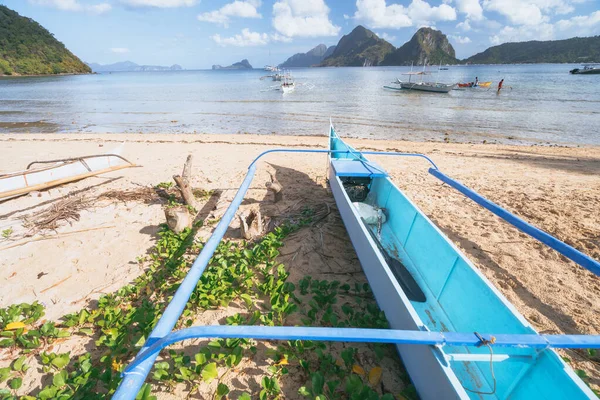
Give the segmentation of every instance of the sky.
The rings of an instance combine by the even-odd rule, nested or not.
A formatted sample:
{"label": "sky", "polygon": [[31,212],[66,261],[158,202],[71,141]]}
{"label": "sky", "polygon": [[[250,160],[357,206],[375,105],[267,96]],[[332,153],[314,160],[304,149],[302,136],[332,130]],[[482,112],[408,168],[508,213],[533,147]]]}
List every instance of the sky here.
{"label": "sky", "polygon": [[600,35],[600,0],[331,0],[0,0],[2,4],[40,23],[82,60],[104,64],[130,60],[143,65],[166,65],[179,64],[188,69],[206,69],[214,64],[229,65],[246,57],[254,67],[281,63],[294,53],[305,52],[319,44],[333,45],[360,23],[397,47],[409,40],[419,27],[428,26],[440,30],[447,35],[459,58],[466,58],[491,46],[507,42],[562,39],[571,37]]}

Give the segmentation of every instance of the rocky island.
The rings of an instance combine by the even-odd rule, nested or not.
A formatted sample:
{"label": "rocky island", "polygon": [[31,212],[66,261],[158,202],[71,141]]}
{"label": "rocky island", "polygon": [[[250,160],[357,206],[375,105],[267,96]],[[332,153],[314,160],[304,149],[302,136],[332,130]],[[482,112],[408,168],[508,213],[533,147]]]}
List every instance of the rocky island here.
{"label": "rocky island", "polygon": [[251,65],[247,59],[243,59],[242,61],[238,62],[226,67],[220,66],[222,65],[212,65],[212,69],[215,70],[236,70],[253,69],[252,65]]}

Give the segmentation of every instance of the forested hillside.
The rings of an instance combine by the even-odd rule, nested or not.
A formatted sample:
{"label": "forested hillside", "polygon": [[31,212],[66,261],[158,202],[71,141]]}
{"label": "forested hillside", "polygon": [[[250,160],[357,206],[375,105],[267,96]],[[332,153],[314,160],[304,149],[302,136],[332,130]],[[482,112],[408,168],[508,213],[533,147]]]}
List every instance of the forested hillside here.
{"label": "forested hillside", "polygon": [[91,69],[72,53],[48,31],[34,20],[24,17],[4,6],[0,5],[0,75],[22,75],[45,74],[76,73],[90,73]]}

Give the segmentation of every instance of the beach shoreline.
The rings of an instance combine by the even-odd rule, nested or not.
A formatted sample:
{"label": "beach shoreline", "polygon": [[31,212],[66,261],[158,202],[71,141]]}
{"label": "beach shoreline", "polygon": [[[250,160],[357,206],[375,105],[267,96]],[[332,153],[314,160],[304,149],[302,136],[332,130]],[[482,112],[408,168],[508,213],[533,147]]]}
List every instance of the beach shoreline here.
{"label": "beach shoreline", "polygon": [[[207,197],[202,203],[206,220],[217,220],[237,190],[251,161],[263,151],[275,148],[328,148],[325,136],[149,134],[86,134],[0,134],[0,146],[6,156],[0,159],[0,174],[24,169],[29,162],[119,151],[125,157],[141,167],[125,169],[64,185],[42,192],[0,202],[0,231],[13,230],[8,238],[0,239],[1,280],[0,308],[14,303],[39,301],[46,305],[46,319],[55,320],[95,302],[102,294],[114,292],[141,274],[143,269],[136,260],[156,243],[159,225],[164,222],[164,204],[159,201],[106,201],[99,198],[108,191],[125,191],[153,187],[179,173],[188,154],[194,157],[193,186],[219,195],[212,205]],[[430,176],[424,161],[405,158],[373,156],[389,173],[392,179],[474,263],[492,283],[540,333],[600,334],[600,279],[512,227]],[[429,155],[442,171],[507,209],[595,258],[600,260],[600,146],[560,147],[493,144],[469,144],[358,139],[348,139],[349,143],[362,150],[422,153]],[[265,215],[275,218],[300,204],[332,203],[326,180],[326,156],[322,154],[272,154],[258,163],[258,170],[243,207],[259,204]],[[80,211],[79,219],[60,225],[55,231],[29,236],[23,221],[69,196],[86,196],[92,205]],[[343,266],[359,267],[347,236],[342,231],[327,256]],[[295,267],[293,278],[300,279],[300,273],[318,275],[326,266],[310,252],[286,261]],[[585,370],[594,388],[600,387],[600,366],[573,351],[560,352],[572,361],[573,368]],[[269,173],[274,174],[284,187],[285,203],[274,204],[264,184],[270,180]],[[215,323],[229,312],[226,307],[220,315],[207,313],[203,323]],[[239,240],[239,222],[234,221],[226,237]],[[60,350],[84,351],[83,346],[63,343]],[[288,253],[300,245],[290,239],[281,252]],[[207,238],[212,228],[207,226],[199,235]],[[324,242],[333,239],[325,231]],[[29,382],[31,391],[39,383]]]}

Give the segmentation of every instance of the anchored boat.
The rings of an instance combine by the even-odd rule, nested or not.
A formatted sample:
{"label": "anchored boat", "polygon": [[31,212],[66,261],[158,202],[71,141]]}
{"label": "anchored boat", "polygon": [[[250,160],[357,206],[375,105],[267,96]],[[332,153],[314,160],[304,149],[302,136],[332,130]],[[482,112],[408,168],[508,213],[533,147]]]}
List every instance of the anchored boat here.
{"label": "anchored boat", "polygon": [[[432,163],[429,173],[527,234],[539,240],[586,269],[600,276],[600,263],[563,242],[536,228],[445,175],[426,155],[391,152],[359,152],[342,141],[330,126],[328,149],[274,149],[262,153],[251,163],[237,193],[139,353],[123,372],[124,377],[112,400],[134,400],[161,351],[173,343],[195,338],[250,338],[258,340],[313,340],[351,342],[392,343],[396,345],[420,397],[424,399],[586,399],[595,397],[593,393],[552,348],[600,348],[600,335],[539,335],[466,257],[393,183],[383,168],[367,159],[365,155],[420,157]],[[332,192],[349,235],[377,301],[389,321],[391,329],[285,326],[196,326],[173,331],[192,293],[250,187],[260,158],[274,152],[328,154],[329,179]]]}
{"label": "anchored boat", "polygon": [[119,155],[113,154],[104,154],[100,155],[96,155],[65,159],[44,161],[38,161],[30,163],[25,170],[6,174],[0,174],[0,199],[6,199],[28,193],[32,191],[48,189],[48,188],[105,173],[135,166],[135,165]]}
{"label": "anchored boat", "polygon": [[443,93],[448,93],[456,86],[453,84],[446,84],[435,82],[424,82],[421,78],[421,81],[416,82],[412,82],[411,78],[416,75],[420,76],[428,74],[427,72],[420,71],[418,72],[411,72],[403,74],[409,76],[408,82],[397,79],[391,84],[398,85],[397,87],[391,86],[383,86],[387,89],[398,90],[404,89],[430,92]]}
{"label": "anchored boat", "polygon": [[600,68],[596,65],[585,65],[581,67],[583,68],[576,68],[572,70],[569,70],[570,74],[578,74],[587,75],[596,74],[600,74]]}

